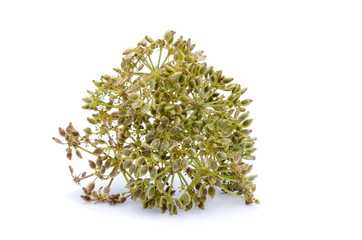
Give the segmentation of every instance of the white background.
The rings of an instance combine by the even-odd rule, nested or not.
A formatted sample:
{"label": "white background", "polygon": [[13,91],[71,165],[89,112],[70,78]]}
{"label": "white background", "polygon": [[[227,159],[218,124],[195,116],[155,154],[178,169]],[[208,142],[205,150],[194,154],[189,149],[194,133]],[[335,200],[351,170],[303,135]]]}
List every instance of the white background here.
{"label": "white background", "polygon": [[[362,1],[280,1],[153,1],[0,1],[0,76],[1,128],[0,135],[1,161],[0,234],[7,236],[1,239],[199,239],[316,239],[362,239],[361,228],[361,169],[362,119],[361,115],[362,47]],[[182,35],[196,43],[196,49],[205,50],[207,62],[249,89],[245,96],[255,101],[248,107],[253,119],[253,136],[258,138],[253,173],[258,173],[256,197],[262,201],[260,205],[247,207],[238,199],[224,194],[207,201],[205,210],[180,211],[175,217],[160,213],[159,209],[144,210],[139,202],[128,201],[123,206],[96,205],[85,203],[79,197],[81,189],[73,183],[69,173],[64,148],[50,139],[58,134],[58,126],[65,127],[71,121],[79,130],[87,127],[86,117],[91,113],[81,109],[82,98],[87,96],[86,90],[94,88],[91,80],[98,79],[103,74],[112,74],[112,68],[120,66],[123,49],[136,45],[146,34],[157,40],[168,29],[176,30],[176,36]]]}

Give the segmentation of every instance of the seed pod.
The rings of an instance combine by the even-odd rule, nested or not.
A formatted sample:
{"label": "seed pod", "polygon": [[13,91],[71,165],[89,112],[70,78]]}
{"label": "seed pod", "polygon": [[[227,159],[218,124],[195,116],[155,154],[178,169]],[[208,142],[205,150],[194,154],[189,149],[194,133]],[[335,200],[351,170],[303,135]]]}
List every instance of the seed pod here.
{"label": "seed pod", "polygon": [[137,189],[133,194],[133,199],[136,200],[140,195],[142,191],[140,190],[142,189]]}
{"label": "seed pod", "polygon": [[255,156],[246,154],[244,154],[241,156],[243,159],[250,160],[255,160],[256,159]]}
{"label": "seed pod", "polygon": [[193,203],[191,202],[185,207],[185,211],[188,211],[192,209],[193,205]]}
{"label": "seed pod", "polygon": [[87,188],[83,187],[82,189],[84,193],[84,194],[89,195],[91,195],[93,193],[89,191],[88,190]]}
{"label": "seed pod", "polygon": [[240,102],[241,106],[248,106],[252,101],[252,99],[246,99],[244,100],[243,100]]}
{"label": "seed pod", "polygon": [[96,164],[98,167],[102,166],[102,159],[101,158],[97,158],[96,163]]}
{"label": "seed pod", "polygon": [[92,201],[91,197],[86,195],[82,195],[80,196],[84,201],[88,202]]}
{"label": "seed pod", "polygon": [[82,159],[82,157],[81,153],[77,148],[76,151],[76,155],[79,156],[77,157]]}
{"label": "seed pod", "polygon": [[228,97],[228,100],[232,102],[232,101],[236,100],[239,96],[240,95],[234,93],[232,94]]}
{"label": "seed pod", "polygon": [[189,204],[191,200],[191,198],[189,192],[186,191],[182,196],[181,198],[183,203],[185,204],[183,205],[187,205],[185,206],[189,205]]}
{"label": "seed pod", "polygon": [[161,157],[157,154],[152,153],[151,156],[152,159],[158,162],[161,161]]}
{"label": "seed pod", "polygon": [[125,156],[129,156],[132,152],[129,148],[126,148],[122,150],[122,154]]}
{"label": "seed pod", "polygon": [[94,190],[95,186],[94,182],[90,182],[87,186],[87,190],[90,192],[92,192]]}
{"label": "seed pod", "polygon": [[180,84],[178,83],[176,83],[173,87],[175,91],[175,92],[179,92],[181,88]]}
{"label": "seed pod", "polygon": [[225,119],[224,119],[220,121],[219,125],[221,128],[225,128],[227,125],[228,121]]}
{"label": "seed pod", "polygon": [[145,114],[145,113],[149,112],[151,105],[148,101],[147,103],[145,103],[141,110],[141,113]]}
{"label": "seed pod", "polygon": [[141,166],[145,161],[145,158],[142,156],[143,157],[139,157],[135,162],[136,167],[137,166]]}
{"label": "seed pod", "polygon": [[217,159],[220,160],[225,160],[227,158],[227,154],[223,152],[218,152],[216,155]]}
{"label": "seed pod", "polygon": [[110,187],[108,186],[107,186],[103,189],[103,193],[107,195],[108,195],[110,191]]}
{"label": "seed pod", "polygon": [[52,139],[56,142],[60,144],[62,144],[62,142],[58,139],[54,137]]}
{"label": "seed pod", "polygon": [[142,191],[139,197],[142,202],[144,202],[145,201],[147,197],[145,192],[143,191]]}
{"label": "seed pod", "polygon": [[174,124],[179,125],[180,125],[181,119],[179,116],[176,116],[174,120]]}
{"label": "seed pod", "polygon": [[187,154],[190,156],[194,158],[195,156],[196,158],[196,153],[195,149],[191,148],[187,149]]}
{"label": "seed pod", "polygon": [[172,213],[174,209],[173,210],[173,205],[171,201],[167,203],[167,209],[170,213],[171,215]]}
{"label": "seed pod", "polygon": [[149,188],[147,192],[147,196],[149,199],[153,197],[155,193],[155,188],[156,187],[153,186],[149,187]]}
{"label": "seed pod", "polygon": [[248,182],[249,181],[252,181],[256,179],[258,176],[259,175],[254,174],[256,175],[251,175],[247,177]]}
{"label": "seed pod", "polygon": [[157,174],[157,171],[154,167],[150,172],[150,179],[154,180]]}
{"label": "seed pod", "polygon": [[246,129],[244,129],[240,131],[241,135],[244,137],[248,137],[252,131],[253,130]]}
{"label": "seed pod", "polygon": [[229,129],[227,129],[222,132],[222,136],[227,138],[228,137],[232,134],[232,131]]}
{"label": "seed pod", "polygon": [[180,164],[178,160],[175,160],[173,163],[172,167],[174,171],[176,171],[180,168]]}
{"label": "seed pod", "polygon": [[189,83],[190,88],[192,88],[192,89],[196,87],[196,82],[193,78]]}
{"label": "seed pod", "polygon": [[158,184],[157,182],[157,187],[158,191],[162,193],[164,189],[164,183],[163,182],[159,182]]}
{"label": "seed pod", "polygon": [[84,97],[82,100],[87,103],[91,103],[92,102],[92,98],[88,97]]}
{"label": "seed pod", "polygon": [[150,140],[155,138],[156,135],[154,131],[151,131],[146,134],[146,138]]}
{"label": "seed pod", "polygon": [[102,84],[99,82],[95,80],[92,80],[93,84],[98,88],[102,87]]}
{"label": "seed pod", "polygon": [[247,154],[251,154],[255,152],[256,150],[256,148],[247,148],[249,149],[245,149],[245,153]]}
{"label": "seed pod", "polygon": [[67,152],[66,156],[70,161],[72,158],[72,152]]}
{"label": "seed pod", "polygon": [[137,100],[133,102],[132,107],[133,109],[137,109],[141,107],[143,104],[143,102],[139,100]]}
{"label": "seed pod", "polygon": [[98,156],[102,154],[103,152],[103,148],[96,148],[93,153]]}
{"label": "seed pod", "polygon": [[119,201],[120,204],[123,204],[127,199],[127,197],[121,197]]}
{"label": "seed pod", "polygon": [[215,198],[214,197],[216,194],[216,189],[212,186],[211,185],[208,189],[208,193],[211,198]]}
{"label": "seed pod", "polygon": [[163,124],[159,124],[157,128],[158,133],[159,132],[163,132],[166,128],[167,127]]}
{"label": "seed pod", "polygon": [[91,129],[88,127],[84,129],[84,132],[87,133],[85,134],[89,136],[93,134]]}
{"label": "seed pod", "polygon": [[131,101],[135,101],[139,99],[140,97],[140,95],[136,93],[129,93],[128,95],[128,99]]}
{"label": "seed pod", "polygon": [[69,169],[72,176],[73,176],[74,172],[74,171],[72,166],[69,166]]}
{"label": "seed pod", "polygon": [[221,81],[226,84],[232,82],[233,80],[233,78],[225,78]]}
{"label": "seed pod", "polygon": [[218,165],[216,161],[215,160],[211,160],[210,162],[210,166],[213,171],[216,171],[218,169]]}
{"label": "seed pod", "polygon": [[127,159],[123,164],[123,166],[126,170],[127,169],[131,166],[132,162],[132,160],[131,159]]}
{"label": "seed pod", "polygon": [[172,76],[171,74],[171,79],[172,81],[176,81],[181,77],[182,73],[183,72],[178,72],[174,73]]}
{"label": "seed pod", "polygon": [[96,166],[95,162],[94,162],[90,160],[88,160],[89,165],[91,169],[95,169],[96,167]]}
{"label": "seed pod", "polygon": [[160,150],[158,151],[162,152],[168,149],[169,147],[169,142],[166,140],[164,140],[162,144],[160,146]]}
{"label": "seed pod", "polygon": [[221,180],[217,179],[216,180],[216,181],[214,185],[220,187],[222,184]]}
{"label": "seed pod", "polygon": [[205,150],[206,149],[206,145],[202,142],[199,142],[198,145],[201,150]]}
{"label": "seed pod", "polygon": [[105,166],[101,166],[99,170],[99,173],[103,175],[104,173],[105,175],[105,170],[107,170],[103,167]]}
{"label": "seed pod", "polygon": [[153,140],[150,145],[155,148],[157,148],[160,144],[160,140],[157,138]]}
{"label": "seed pod", "polygon": [[177,151],[178,147],[177,145],[174,145],[169,148],[169,152],[173,153]]}
{"label": "seed pod", "polygon": [[185,57],[185,56],[182,51],[177,50],[174,55],[175,60],[183,61]]}
{"label": "seed pod", "polygon": [[67,136],[66,135],[66,134],[65,130],[59,127],[59,134],[63,137]]}
{"label": "seed pod", "polygon": [[132,164],[129,168],[129,173],[132,174],[135,172],[136,168],[136,166]]}
{"label": "seed pod", "polygon": [[184,206],[180,200],[178,199],[173,200],[175,201],[175,203],[179,209],[183,209],[184,207]]}
{"label": "seed pod", "polygon": [[96,124],[96,121],[92,118],[88,117],[87,119],[90,124]]}
{"label": "seed pod", "polygon": [[115,178],[118,174],[118,172],[114,170],[109,174],[110,179],[111,178]]}
{"label": "seed pod", "polygon": [[188,138],[183,139],[183,141],[186,146],[190,145],[192,141],[191,137],[186,137]]}
{"label": "seed pod", "polygon": [[196,128],[201,126],[202,122],[203,121],[196,121],[192,123],[192,126]]}
{"label": "seed pod", "polygon": [[186,159],[183,159],[181,162],[181,167],[182,169],[186,169],[188,165],[188,163]]}
{"label": "seed pod", "polygon": [[104,166],[107,170],[111,165],[111,161],[109,160],[107,160],[104,165]]}
{"label": "seed pod", "polygon": [[244,113],[238,117],[238,122],[239,124],[243,121],[248,118],[249,114],[249,111]]}
{"label": "seed pod", "polygon": [[248,119],[242,122],[242,127],[246,128],[250,126],[252,124],[253,120],[254,119]]}
{"label": "seed pod", "polygon": [[201,199],[195,194],[193,198],[193,202],[195,205],[199,205],[201,201]]}
{"label": "seed pod", "polygon": [[182,95],[178,98],[183,102],[190,102],[191,100],[192,99],[188,96],[186,95]]}
{"label": "seed pod", "polygon": [[166,42],[167,41],[175,34],[175,31],[169,30],[165,32],[163,38]]}
{"label": "seed pod", "polygon": [[140,177],[146,175],[147,171],[148,173],[148,169],[147,165],[142,165],[140,169]]}

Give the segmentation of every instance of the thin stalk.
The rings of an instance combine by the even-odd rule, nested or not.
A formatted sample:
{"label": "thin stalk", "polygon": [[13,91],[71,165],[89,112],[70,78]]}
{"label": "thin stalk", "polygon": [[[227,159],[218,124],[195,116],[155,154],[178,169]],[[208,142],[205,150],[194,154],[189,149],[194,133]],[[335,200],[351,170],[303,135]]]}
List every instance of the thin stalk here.
{"label": "thin stalk", "polygon": [[186,180],[183,175],[179,172],[178,173],[179,176],[181,183],[183,179],[183,181],[187,187],[189,186]]}
{"label": "thin stalk", "polygon": [[150,71],[154,71],[153,70],[149,64],[147,63],[149,62],[145,62],[144,59],[140,58],[139,59]]}
{"label": "thin stalk", "polygon": [[157,178],[164,175],[170,171],[170,169],[166,170],[165,170],[158,174],[157,174],[156,178]]}
{"label": "thin stalk", "polygon": [[198,175],[196,175],[192,182],[190,184],[187,189],[187,191],[190,191],[196,184],[200,179],[200,176]]}
{"label": "thin stalk", "polygon": [[148,58],[150,62],[153,69],[154,72],[155,70],[155,69],[152,61],[149,55],[147,55]]}
{"label": "thin stalk", "polygon": [[232,195],[242,199],[246,200],[248,199],[244,197],[236,194],[230,191],[222,186],[218,186],[225,191],[226,192],[227,192]]}
{"label": "thin stalk", "polygon": [[157,67],[158,69],[160,65],[161,55],[162,57],[162,52],[163,48],[161,46],[160,51],[159,57],[158,60]]}
{"label": "thin stalk", "polygon": [[168,49],[168,53],[163,62],[161,65],[162,67],[168,58],[170,54],[170,51]]}
{"label": "thin stalk", "polygon": [[82,147],[78,146],[76,147],[86,152],[95,156],[97,156],[97,155]]}
{"label": "thin stalk", "polygon": [[168,193],[170,194],[173,184],[175,174],[172,174],[171,184],[170,184]]}
{"label": "thin stalk", "polygon": [[112,105],[109,105],[109,104],[102,102],[98,102],[98,104],[104,106],[108,107],[115,108],[119,109],[120,108]]}

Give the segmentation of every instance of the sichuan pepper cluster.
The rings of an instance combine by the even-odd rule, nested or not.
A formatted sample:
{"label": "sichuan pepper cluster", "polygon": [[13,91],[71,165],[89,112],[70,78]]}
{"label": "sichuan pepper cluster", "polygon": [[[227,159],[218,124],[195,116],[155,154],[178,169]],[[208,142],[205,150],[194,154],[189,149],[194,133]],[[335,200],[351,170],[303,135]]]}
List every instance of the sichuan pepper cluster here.
{"label": "sichuan pepper cluster", "polygon": [[[94,80],[95,90],[89,92],[89,96],[82,99],[86,104],[82,107],[93,113],[87,120],[92,126],[85,129],[83,135],[70,123],[65,129],[59,128],[59,132],[66,142],[53,138],[56,142],[66,145],[66,157],[71,160],[74,154],[79,158],[83,158],[81,151],[94,158],[88,161],[90,171],[75,175],[73,168],[69,166],[74,181],[79,184],[84,179],[91,180],[83,190],[84,194],[80,197],[88,202],[107,202],[111,204],[122,204],[129,198],[135,200],[139,199],[145,208],[159,207],[162,213],[166,211],[176,215],[179,209],[189,210],[193,207],[204,209],[208,196],[214,198],[218,189],[245,200],[245,204],[260,203],[254,197],[255,185],[253,181],[257,175],[250,175],[252,168],[251,161],[255,160],[254,151],[255,138],[249,137],[252,131],[248,127],[253,123],[245,107],[251,103],[252,99],[240,99],[247,89],[233,82],[233,78],[225,77],[220,70],[216,70],[204,62],[206,58],[202,51],[193,51],[195,46],[190,39],[184,40],[182,36],[174,40],[175,31],[167,31],[162,39],[154,40],[147,36],[133,48],[126,49],[123,53],[123,57],[120,68],[114,68],[115,75],[102,75],[99,81]],[[117,194],[110,194],[113,181],[120,176],[126,180],[125,191],[118,189],[111,190]],[[103,181],[103,187],[96,186],[99,181]]]}

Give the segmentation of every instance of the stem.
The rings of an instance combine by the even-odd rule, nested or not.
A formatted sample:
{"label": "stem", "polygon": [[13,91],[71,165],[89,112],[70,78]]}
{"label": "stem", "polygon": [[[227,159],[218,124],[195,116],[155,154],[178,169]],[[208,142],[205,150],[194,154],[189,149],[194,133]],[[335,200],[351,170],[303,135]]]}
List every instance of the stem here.
{"label": "stem", "polygon": [[137,75],[142,75],[140,76],[145,75],[149,75],[149,73],[137,72],[136,74],[135,72],[132,74]]}
{"label": "stem", "polygon": [[183,175],[179,172],[178,173],[179,176],[181,183],[183,179],[183,181],[187,187],[189,186],[186,180]]}
{"label": "stem", "polygon": [[114,179],[115,178],[112,178],[109,183],[108,186],[109,187],[110,187]]}
{"label": "stem", "polygon": [[222,186],[218,186],[225,191],[226,192],[227,192],[232,195],[242,199],[247,200],[247,198],[243,197],[232,192],[228,190]]}
{"label": "stem", "polygon": [[95,156],[97,156],[97,155],[82,147],[78,146],[76,147],[86,152]]}
{"label": "stem", "polygon": [[153,71],[149,64],[147,63],[149,62],[145,62],[143,59],[139,58],[139,59],[149,70]]}
{"label": "stem", "polygon": [[163,49],[161,46],[160,51],[159,58],[158,59],[157,68],[159,68],[159,66],[162,54],[162,49]]}
{"label": "stem", "polygon": [[161,65],[162,67],[168,58],[170,54],[170,51],[168,49],[168,53],[163,62]]}
{"label": "stem", "polygon": [[198,175],[196,175],[192,182],[190,184],[187,189],[187,191],[190,191],[196,184],[200,179],[200,176]]}
{"label": "stem", "polygon": [[171,184],[170,184],[168,193],[170,194],[173,184],[175,174],[172,174]]}
{"label": "stem", "polygon": [[148,58],[152,66],[153,71],[155,71],[155,69],[152,61],[149,55],[147,55]]}
{"label": "stem", "polygon": [[175,62],[177,60],[174,60],[170,61],[166,63],[165,64],[165,65],[171,63]]}
{"label": "stem", "polygon": [[115,108],[119,109],[120,108],[112,105],[109,105],[109,104],[102,102],[98,102],[98,104],[104,106],[108,107]]}

